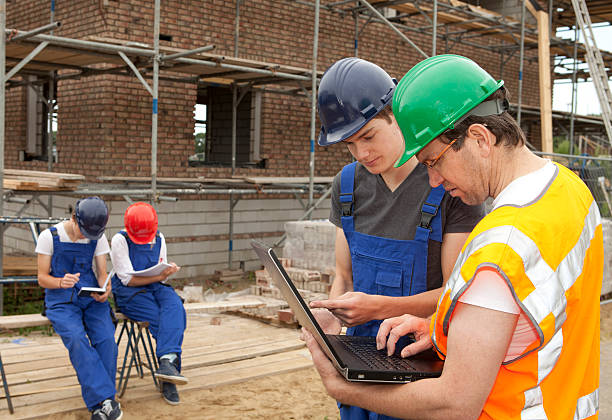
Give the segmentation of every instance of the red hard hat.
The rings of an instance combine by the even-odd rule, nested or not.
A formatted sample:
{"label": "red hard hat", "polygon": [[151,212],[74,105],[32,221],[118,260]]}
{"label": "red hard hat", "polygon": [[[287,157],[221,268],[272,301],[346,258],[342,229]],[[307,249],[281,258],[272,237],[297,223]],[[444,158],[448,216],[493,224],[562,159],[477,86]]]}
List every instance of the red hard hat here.
{"label": "red hard hat", "polygon": [[143,202],[138,202],[129,206],[126,211],[124,217],[124,222],[128,236],[135,244],[146,244],[152,241],[156,234],[158,226],[158,218],[155,210],[150,204]]}

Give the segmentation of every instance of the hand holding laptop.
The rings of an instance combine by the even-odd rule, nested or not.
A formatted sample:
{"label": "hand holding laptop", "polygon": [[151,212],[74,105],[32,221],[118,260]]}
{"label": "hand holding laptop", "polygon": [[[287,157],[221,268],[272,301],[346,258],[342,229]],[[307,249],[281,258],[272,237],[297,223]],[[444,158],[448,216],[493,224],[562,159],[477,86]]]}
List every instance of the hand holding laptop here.
{"label": "hand holding laptop", "polygon": [[303,327],[301,338],[305,343],[310,352],[314,364],[329,395],[336,400],[340,398],[336,394],[336,390],[340,390],[349,383],[340,373],[322,349],[318,342],[310,331]]}

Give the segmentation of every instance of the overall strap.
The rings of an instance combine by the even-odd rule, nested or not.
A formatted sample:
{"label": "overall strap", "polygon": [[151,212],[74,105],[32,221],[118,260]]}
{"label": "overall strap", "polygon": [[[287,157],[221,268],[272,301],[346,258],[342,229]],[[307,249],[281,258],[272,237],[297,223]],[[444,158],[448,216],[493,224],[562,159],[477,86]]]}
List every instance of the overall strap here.
{"label": "overall strap", "polygon": [[344,232],[350,232],[354,231],[354,217],[353,219],[354,201],[353,196],[355,175],[357,162],[356,161],[343,167],[341,172],[340,193],[339,199],[341,210],[341,220]]}
{"label": "overall strap", "polygon": [[422,207],[419,225],[416,230],[415,240],[425,241],[429,240],[430,233],[433,239],[441,242],[442,238],[441,225],[440,223],[432,223],[433,219],[439,214],[439,208],[445,193],[444,187],[440,184],[437,188],[432,188]]}
{"label": "overall strap", "polygon": [[119,233],[124,236],[124,237],[128,243],[129,246],[130,240],[130,239],[126,231],[124,230],[120,230]]}

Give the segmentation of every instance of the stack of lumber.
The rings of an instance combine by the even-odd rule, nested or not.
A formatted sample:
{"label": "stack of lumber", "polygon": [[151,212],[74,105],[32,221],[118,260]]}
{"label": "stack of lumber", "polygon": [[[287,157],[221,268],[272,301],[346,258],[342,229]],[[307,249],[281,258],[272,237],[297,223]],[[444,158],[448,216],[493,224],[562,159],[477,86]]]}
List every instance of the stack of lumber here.
{"label": "stack of lumber", "polygon": [[37,273],[37,258],[34,256],[3,256],[3,266],[2,275],[6,277],[13,276],[35,276]]}
{"label": "stack of lumber", "polygon": [[63,173],[38,171],[10,169],[4,169],[3,189],[35,191],[74,191],[85,178],[83,175]]}

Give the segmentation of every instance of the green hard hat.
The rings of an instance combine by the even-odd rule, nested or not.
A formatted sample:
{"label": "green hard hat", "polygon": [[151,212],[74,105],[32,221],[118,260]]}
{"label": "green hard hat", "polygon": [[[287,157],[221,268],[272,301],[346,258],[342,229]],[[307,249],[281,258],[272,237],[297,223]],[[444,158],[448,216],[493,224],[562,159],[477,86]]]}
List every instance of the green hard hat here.
{"label": "green hard hat", "polygon": [[449,54],[431,57],[422,61],[409,70],[399,83],[393,95],[393,113],[403,134],[405,145],[404,153],[396,163],[396,167],[401,166],[430,142],[467,115],[487,115],[500,114],[506,110],[509,104],[491,101],[494,111],[489,107],[479,113],[472,111],[477,107],[489,96],[503,85],[503,81],[497,81],[475,62],[463,56]]}

